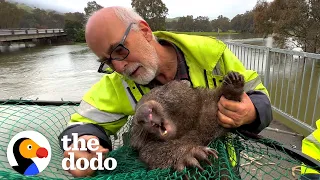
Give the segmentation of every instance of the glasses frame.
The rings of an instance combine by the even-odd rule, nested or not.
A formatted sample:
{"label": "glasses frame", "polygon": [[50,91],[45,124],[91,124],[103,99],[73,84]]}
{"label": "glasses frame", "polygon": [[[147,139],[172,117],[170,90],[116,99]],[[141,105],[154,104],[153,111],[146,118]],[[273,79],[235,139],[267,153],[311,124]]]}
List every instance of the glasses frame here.
{"label": "glasses frame", "polygon": [[[114,60],[121,61],[127,58],[130,53],[130,51],[124,44],[127,37],[130,31],[133,24],[137,24],[132,22],[132,23],[129,24],[119,44],[117,44],[117,46],[113,48],[109,56],[109,57],[106,58],[101,62],[99,67],[98,70],[99,73],[105,73],[109,74],[114,72],[114,70],[112,70],[112,72],[109,70],[105,71],[104,69],[105,65],[111,66],[108,64],[111,64],[113,59]],[[128,53],[122,58],[113,58],[111,57],[112,53],[119,47],[126,49]]]}

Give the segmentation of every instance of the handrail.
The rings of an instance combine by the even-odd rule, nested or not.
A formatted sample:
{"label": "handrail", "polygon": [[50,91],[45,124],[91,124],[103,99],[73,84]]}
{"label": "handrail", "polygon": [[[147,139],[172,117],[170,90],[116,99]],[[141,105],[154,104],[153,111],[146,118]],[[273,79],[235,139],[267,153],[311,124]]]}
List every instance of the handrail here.
{"label": "handrail", "polygon": [[60,29],[56,28],[54,29],[0,29],[0,36],[8,36],[21,35],[38,34],[52,34],[52,33],[56,34],[61,33],[65,33],[64,29]]}

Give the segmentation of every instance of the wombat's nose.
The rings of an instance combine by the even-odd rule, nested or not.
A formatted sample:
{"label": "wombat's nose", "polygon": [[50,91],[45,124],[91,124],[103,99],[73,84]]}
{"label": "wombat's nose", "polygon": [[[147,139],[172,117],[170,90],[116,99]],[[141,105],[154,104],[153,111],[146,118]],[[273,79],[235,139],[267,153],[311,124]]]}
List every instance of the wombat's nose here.
{"label": "wombat's nose", "polygon": [[148,104],[144,104],[139,108],[137,109],[136,114],[137,118],[139,118],[138,121],[138,123],[145,123],[150,122],[150,121],[152,118],[152,110],[149,106]]}

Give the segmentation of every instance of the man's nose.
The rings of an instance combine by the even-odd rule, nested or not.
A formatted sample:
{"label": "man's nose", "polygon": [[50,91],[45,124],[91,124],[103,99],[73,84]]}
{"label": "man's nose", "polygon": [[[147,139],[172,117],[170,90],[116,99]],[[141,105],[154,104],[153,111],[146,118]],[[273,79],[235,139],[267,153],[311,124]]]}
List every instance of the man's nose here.
{"label": "man's nose", "polygon": [[113,60],[112,63],[113,66],[115,71],[119,72],[117,73],[122,73],[124,71],[124,67],[129,63],[123,60],[121,61]]}

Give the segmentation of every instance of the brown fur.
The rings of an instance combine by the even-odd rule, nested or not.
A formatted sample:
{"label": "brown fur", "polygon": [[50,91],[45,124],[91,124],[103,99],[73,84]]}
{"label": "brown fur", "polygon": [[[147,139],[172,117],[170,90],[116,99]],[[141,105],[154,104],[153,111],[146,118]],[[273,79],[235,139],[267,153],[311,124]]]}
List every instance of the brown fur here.
{"label": "brown fur", "polygon": [[[215,151],[206,147],[212,140],[226,134],[230,130],[219,126],[217,114],[218,109],[217,104],[222,95],[231,100],[239,101],[243,92],[244,82],[243,76],[238,73],[230,72],[225,77],[222,86],[214,90],[206,88],[192,88],[187,81],[173,81],[162,86],[153,89],[141,99],[137,105],[132,127],[130,145],[139,152],[140,159],[147,164],[150,169],[172,167],[176,170],[180,171],[187,166],[195,166],[201,169],[199,162],[201,159],[210,163],[207,158],[210,154],[217,157]],[[164,130],[167,130],[167,135],[163,135]]]}

